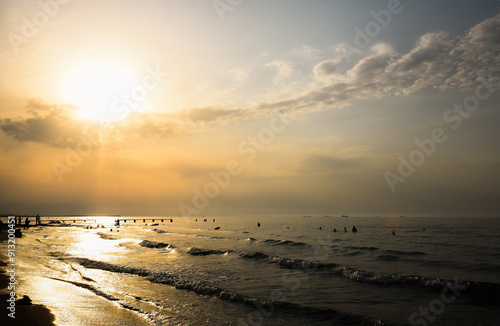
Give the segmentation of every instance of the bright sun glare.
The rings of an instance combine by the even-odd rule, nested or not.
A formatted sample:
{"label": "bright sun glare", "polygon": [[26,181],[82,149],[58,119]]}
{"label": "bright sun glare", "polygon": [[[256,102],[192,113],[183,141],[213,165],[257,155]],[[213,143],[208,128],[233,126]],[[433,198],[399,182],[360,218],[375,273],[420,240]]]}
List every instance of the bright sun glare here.
{"label": "bright sun glare", "polygon": [[133,75],[128,71],[122,67],[109,63],[94,63],[80,66],[68,72],[62,87],[62,95],[66,101],[79,107],[79,114],[82,119],[104,120],[113,118],[118,119],[122,117],[113,108],[113,103],[120,100],[120,95],[127,92],[134,83]]}

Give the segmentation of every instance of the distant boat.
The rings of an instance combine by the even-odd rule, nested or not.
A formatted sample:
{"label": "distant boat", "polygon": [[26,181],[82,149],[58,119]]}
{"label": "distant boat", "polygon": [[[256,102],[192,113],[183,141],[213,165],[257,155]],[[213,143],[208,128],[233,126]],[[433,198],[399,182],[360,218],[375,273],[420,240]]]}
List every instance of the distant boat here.
{"label": "distant boat", "polygon": [[342,217],[348,217],[348,215],[342,215]]}
{"label": "distant boat", "polygon": [[305,218],[308,217],[312,217],[310,216],[305,216],[306,215],[302,216]]}

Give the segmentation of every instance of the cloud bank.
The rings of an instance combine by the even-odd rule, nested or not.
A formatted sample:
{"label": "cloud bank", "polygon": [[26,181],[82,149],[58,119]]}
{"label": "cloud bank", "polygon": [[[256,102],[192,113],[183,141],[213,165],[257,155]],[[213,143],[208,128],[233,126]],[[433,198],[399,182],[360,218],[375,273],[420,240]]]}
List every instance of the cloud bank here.
{"label": "cloud bank", "polygon": [[[500,73],[500,14],[478,24],[459,37],[445,32],[428,33],[420,37],[413,48],[408,53],[400,54],[387,44],[377,44],[371,47],[355,65],[342,72],[343,58],[338,56],[315,64],[309,75],[315,80],[303,93],[288,98],[274,101],[263,101],[245,108],[229,108],[216,105],[197,108],[188,108],[172,113],[139,113],[131,115],[127,120],[114,125],[109,135],[113,140],[131,143],[135,140],[146,137],[166,137],[199,130],[206,125],[213,125],[252,119],[257,117],[281,114],[293,115],[319,110],[345,107],[354,103],[358,100],[372,97],[403,96],[426,90],[444,91],[453,89],[464,90],[470,89],[477,84],[480,77],[498,81]],[[22,117],[11,117],[0,119],[0,129],[9,136],[21,142],[32,141],[55,147],[70,147],[79,141],[78,133],[90,127],[95,127],[95,123],[74,119],[72,109],[67,107],[55,105],[35,105],[31,102],[28,106],[29,115]],[[286,87],[286,83],[293,83],[292,64],[282,61],[273,61],[264,66],[274,68],[276,73],[272,83],[278,87]]]}

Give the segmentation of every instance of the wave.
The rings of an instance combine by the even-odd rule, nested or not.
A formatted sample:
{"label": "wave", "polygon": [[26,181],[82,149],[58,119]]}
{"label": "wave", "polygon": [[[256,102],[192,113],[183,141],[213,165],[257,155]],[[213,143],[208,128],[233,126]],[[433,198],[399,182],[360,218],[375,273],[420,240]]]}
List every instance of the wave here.
{"label": "wave", "polygon": [[95,287],[91,285],[84,283],[73,281],[66,280],[52,277],[47,277],[50,279],[63,282],[69,283],[74,285],[88,290],[99,296],[103,297],[108,300],[113,301],[118,301],[119,299],[114,297],[114,296],[107,294],[101,291]]}
{"label": "wave", "polygon": [[95,282],[94,280],[90,278],[83,275],[80,270],[76,269],[71,263],[70,266],[70,267],[79,274],[82,279],[90,282]]}
{"label": "wave", "polygon": [[132,274],[140,276],[145,276],[149,275],[148,269],[127,265],[119,265],[83,258],[67,257],[69,258],[59,258],[62,260],[70,260],[75,262],[86,268],[97,269],[113,272]]}
{"label": "wave", "polygon": [[376,260],[386,262],[397,261],[401,260],[401,257],[395,255],[387,254],[381,254],[383,255],[378,255],[376,258]]}
{"label": "wave", "polygon": [[118,238],[115,236],[111,234],[99,232],[97,232],[97,236],[98,234],[101,239],[117,240]]}
{"label": "wave", "polygon": [[339,265],[332,263],[325,263],[306,260],[296,259],[284,258],[278,256],[271,258],[271,262],[276,263],[281,267],[291,269],[317,270],[322,270],[334,268]]}
{"label": "wave", "polygon": [[347,246],[345,247],[349,249],[360,250],[375,251],[380,249],[381,248],[370,246],[371,247],[361,246]]}
{"label": "wave", "polygon": [[204,256],[216,254],[224,254],[232,252],[231,250],[217,250],[207,249],[192,247],[186,252],[189,254],[197,256]]}
{"label": "wave", "polygon": [[[319,320],[329,320],[332,324],[353,325],[388,325],[380,321],[375,321],[365,317],[353,314],[344,313],[328,308],[316,308],[283,301],[271,300],[262,299],[208,285],[200,281],[186,279],[177,273],[166,271],[154,271],[143,268],[127,265],[118,265],[94,260],[86,258],[79,258],[75,257],[70,259],[87,268],[95,269],[99,269],[111,272],[124,273],[140,276],[153,283],[162,284],[172,286],[177,289],[190,291],[205,296],[213,296],[225,301],[236,302],[256,307],[260,311],[269,312],[270,316],[274,312],[278,312],[297,315],[297,317],[305,316]],[[78,284],[84,286],[89,286],[85,284]]]}
{"label": "wave", "polygon": [[[185,233],[179,232],[174,232],[166,231],[158,229],[154,229],[150,230],[159,234],[174,234],[178,236],[182,236],[198,238],[204,238],[212,240],[239,240],[238,238],[234,238],[225,236],[215,236],[200,234]],[[230,232],[228,231],[218,231],[219,234],[225,232]]]}
{"label": "wave", "polygon": [[255,252],[249,253],[245,252],[241,252],[239,255],[243,258],[254,259],[269,259],[270,257],[270,256],[261,252]]}
{"label": "wave", "polygon": [[426,253],[417,251],[386,250],[382,250],[381,248],[370,246],[345,246],[333,245],[329,247],[331,251],[340,253],[345,256],[356,256],[371,252],[375,253],[378,252],[379,254],[376,258],[376,260],[386,262],[394,261],[398,261],[403,259],[408,260],[415,259],[409,257],[422,256],[427,255]]}
{"label": "wave", "polygon": [[158,234],[169,233],[173,233],[171,232],[170,232],[158,229],[154,228],[156,229],[154,229],[151,231],[158,233]]}
{"label": "wave", "polygon": [[394,274],[396,275],[389,274],[377,273],[358,270],[347,267],[342,267],[343,271],[342,274],[344,278],[357,281],[362,282],[377,284],[385,284],[383,285],[392,284],[398,284],[419,283],[422,281],[422,277],[400,274]]}
{"label": "wave", "polygon": [[360,282],[384,285],[415,285],[439,291],[443,291],[443,288],[448,288],[457,294],[459,292],[474,297],[480,298],[482,302],[488,305],[500,305],[500,284],[487,282],[467,281],[451,280],[436,278],[431,278],[417,275],[395,274],[388,274],[371,272],[359,270],[347,267],[342,267],[342,275],[344,278]]}
{"label": "wave", "polygon": [[409,251],[411,252],[396,250],[384,250],[383,253],[390,255],[410,256],[418,256],[427,255],[427,254],[422,252],[416,251]]}
{"label": "wave", "polygon": [[421,267],[422,266],[441,267],[441,268],[450,267],[454,268],[456,264],[457,263],[452,261],[438,260],[424,260],[420,262]]}
{"label": "wave", "polygon": [[359,250],[355,250],[357,251],[352,251],[344,253],[343,255],[346,256],[356,256],[362,254],[364,254],[364,252]]}
{"label": "wave", "polygon": [[[212,240],[239,240],[234,238],[229,237],[215,236],[205,235],[200,234],[193,236],[196,238],[204,238]],[[186,235],[191,236],[193,235],[186,234]]]}
{"label": "wave", "polygon": [[158,242],[151,241],[147,240],[144,240],[139,243],[140,246],[148,248],[174,248],[170,244]]}
{"label": "wave", "polygon": [[273,263],[279,265],[279,267],[289,269],[315,270],[321,270],[330,269],[338,266],[337,264],[331,263],[326,263],[306,260],[298,259],[294,259],[276,256],[272,257],[271,256],[261,252],[252,252],[250,253],[246,252],[238,253],[240,257],[248,259],[265,260],[270,263]]}
{"label": "wave", "polygon": [[310,245],[306,243],[300,242],[296,242],[289,240],[266,239],[258,242],[260,243],[268,245],[279,246],[289,246],[296,247],[294,246],[301,247],[309,247]]}
{"label": "wave", "polygon": [[234,239],[227,237],[213,236],[209,238],[212,240],[232,240]]}
{"label": "wave", "polygon": [[[237,254],[242,258],[248,259],[265,260],[269,263],[273,263],[278,265],[279,267],[289,269],[316,270],[322,270],[329,269],[339,266],[334,263],[325,263],[321,262],[298,259],[294,259],[276,256],[271,256],[267,254],[260,252],[241,252]],[[218,255],[236,253],[231,250],[222,250],[206,249],[193,247],[189,249],[187,253],[195,256],[199,256]]]}

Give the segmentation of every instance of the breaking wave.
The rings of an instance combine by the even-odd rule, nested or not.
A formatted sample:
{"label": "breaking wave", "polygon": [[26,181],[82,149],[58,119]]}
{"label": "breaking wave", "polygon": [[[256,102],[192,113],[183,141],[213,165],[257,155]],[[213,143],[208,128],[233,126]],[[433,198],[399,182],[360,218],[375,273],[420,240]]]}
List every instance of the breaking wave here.
{"label": "breaking wave", "polygon": [[97,236],[98,234],[101,239],[117,240],[118,238],[115,236],[114,235],[101,232],[97,232]]}
{"label": "breaking wave", "polygon": [[332,263],[325,263],[306,260],[296,259],[284,258],[276,256],[271,259],[271,262],[276,263],[283,268],[295,269],[314,270],[318,270],[316,269],[322,270],[331,269],[339,265]]}
{"label": "breaking wave", "polygon": [[158,234],[169,233],[173,233],[171,232],[170,232],[158,229],[154,228],[156,229],[154,229],[151,231],[158,233]]}
{"label": "breaking wave", "polygon": [[384,285],[415,285],[440,291],[444,288],[448,288],[453,291],[463,293],[473,297],[479,298],[489,305],[500,305],[500,284],[487,282],[467,281],[451,280],[436,278],[431,278],[417,275],[395,274],[388,274],[371,272],[359,270],[347,267],[342,267],[342,275],[344,278],[360,282]]}
{"label": "breaking wave", "polygon": [[266,239],[258,242],[260,243],[268,245],[279,246],[289,246],[296,247],[294,246],[301,247],[309,247],[310,245],[306,243],[300,242],[296,242],[289,240]]}
{"label": "breaking wave", "polygon": [[151,241],[147,240],[144,240],[139,243],[140,246],[148,248],[173,248],[173,246],[169,244],[165,243]]}
{"label": "breaking wave", "polygon": [[192,247],[186,252],[189,254],[196,256],[204,256],[218,254],[224,254],[232,252],[233,251],[227,250],[215,250],[207,249]]}
{"label": "breaking wave", "polygon": [[315,308],[301,305],[289,302],[268,300],[252,297],[247,295],[225,290],[220,288],[205,284],[200,281],[186,279],[177,273],[166,271],[154,271],[143,268],[127,265],[119,265],[83,258],[71,258],[71,260],[87,268],[104,270],[109,272],[126,273],[144,277],[150,282],[172,286],[178,289],[190,291],[202,295],[211,296],[216,297],[224,301],[237,302],[263,309],[266,311],[275,311],[302,316],[308,316],[320,320],[328,320],[331,324],[354,325],[388,325],[380,321],[375,321],[368,318],[357,315],[339,312],[333,309],[323,308]]}
{"label": "breaking wave", "polygon": [[[260,252],[241,252],[237,254],[242,258],[247,259],[263,260],[269,263],[277,264],[279,267],[289,269],[314,270],[321,270],[330,269],[338,266],[337,264],[331,263],[325,263],[321,262],[298,259],[294,259],[281,257],[277,256],[273,256]],[[205,249],[192,247],[188,250],[188,254],[196,256],[218,255],[234,253],[236,252],[229,250],[219,250]]]}

